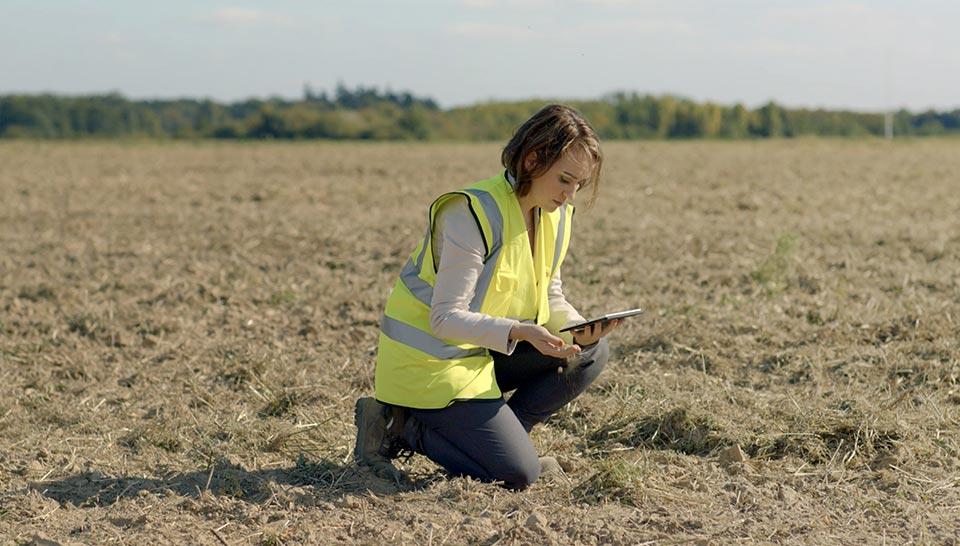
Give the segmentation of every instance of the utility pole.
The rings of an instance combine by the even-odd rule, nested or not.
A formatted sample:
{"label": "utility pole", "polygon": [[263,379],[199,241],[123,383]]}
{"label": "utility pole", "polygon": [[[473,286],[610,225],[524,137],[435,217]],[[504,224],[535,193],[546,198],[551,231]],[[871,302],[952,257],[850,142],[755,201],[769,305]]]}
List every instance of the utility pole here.
{"label": "utility pole", "polygon": [[892,141],[894,135],[893,130],[894,113],[892,108],[891,91],[891,58],[892,52],[890,47],[887,47],[885,52],[884,61],[884,101],[889,109],[885,111],[884,118],[884,135],[886,140]]}

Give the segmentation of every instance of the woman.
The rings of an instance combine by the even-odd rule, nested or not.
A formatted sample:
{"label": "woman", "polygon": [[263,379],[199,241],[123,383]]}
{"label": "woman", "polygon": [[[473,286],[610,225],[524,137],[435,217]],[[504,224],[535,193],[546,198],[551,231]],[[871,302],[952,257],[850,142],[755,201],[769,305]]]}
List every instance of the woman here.
{"label": "woman", "polygon": [[[500,483],[511,489],[523,489],[535,481],[543,470],[557,471],[556,460],[538,457],[528,432],[584,391],[603,369],[609,353],[603,337],[619,325],[618,321],[561,335],[559,329],[584,320],[563,296],[560,269],[570,241],[574,195],[588,186],[596,196],[603,159],[596,134],[579,112],[563,105],[550,105],[540,110],[519,128],[502,152],[503,173],[437,199],[430,207],[427,234],[408,259],[388,299],[381,327],[375,377],[376,397],[358,399],[355,416],[358,433],[354,459],[383,475],[400,476],[390,461],[405,450],[423,454],[452,473]],[[514,391],[508,402],[502,395]]]}

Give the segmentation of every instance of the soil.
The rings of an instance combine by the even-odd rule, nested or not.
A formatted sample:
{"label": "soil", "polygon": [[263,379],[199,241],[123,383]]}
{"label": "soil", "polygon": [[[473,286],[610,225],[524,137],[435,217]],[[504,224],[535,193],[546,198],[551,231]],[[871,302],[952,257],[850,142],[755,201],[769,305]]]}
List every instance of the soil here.
{"label": "soil", "polygon": [[436,195],[498,172],[498,144],[0,142],[0,519],[0,544],[315,544],[319,543],[492,544],[957,543],[960,530],[960,191],[956,191],[960,161],[954,141],[776,140],[759,142],[608,143],[600,198],[593,210],[579,210],[563,283],[568,298],[587,317],[635,305],[647,309],[611,336],[612,360],[591,389],[531,434],[541,454],[555,456],[565,473],[539,481],[523,493],[448,475],[420,455],[402,464],[409,479],[397,485],[351,463],[354,400],[371,392],[379,316],[389,289],[424,228],[426,206]]}

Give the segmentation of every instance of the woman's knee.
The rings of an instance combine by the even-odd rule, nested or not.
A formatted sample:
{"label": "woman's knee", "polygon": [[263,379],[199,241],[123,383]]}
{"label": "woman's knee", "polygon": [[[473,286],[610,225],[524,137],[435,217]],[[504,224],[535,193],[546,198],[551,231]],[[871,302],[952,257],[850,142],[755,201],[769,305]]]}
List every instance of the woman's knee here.
{"label": "woman's knee", "polygon": [[597,343],[583,351],[579,357],[582,363],[579,367],[582,371],[595,378],[605,366],[609,358],[610,351],[608,342],[605,338],[601,338]]}
{"label": "woman's knee", "polygon": [[593,360],[595,365],[599,365],[600,368],[604,367],[609,358],[610,351],[608,342],[606,338],[601,338],[595,346],[591,350],[589,358]]}
{"label": "woman's knee", "polygon": [[502,470],[496,478],[498,482],[501,481],[506,488],[513,490],[521,490],[525,489],[534,483],[540,476],[541,468],[539,458],[535,457],[531,459],[527,458],[511,462],[513,463]]}

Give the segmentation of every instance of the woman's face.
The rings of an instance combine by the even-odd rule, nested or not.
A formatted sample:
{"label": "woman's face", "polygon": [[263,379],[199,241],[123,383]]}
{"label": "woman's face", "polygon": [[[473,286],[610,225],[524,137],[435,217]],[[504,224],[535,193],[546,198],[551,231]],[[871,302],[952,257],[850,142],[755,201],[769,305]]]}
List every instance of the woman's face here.
{"label": "woman's face", "polygon": [[578,148],[565,153],[545,172],[537,177],[533,178],[530,191],[523,199],[531,206],[538,207],[551,213],[565,203],[571,202],[580,186],[588,180],[592,169],[592,162],[586,153]]}

